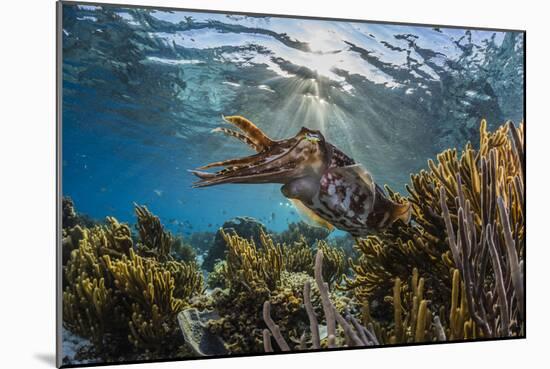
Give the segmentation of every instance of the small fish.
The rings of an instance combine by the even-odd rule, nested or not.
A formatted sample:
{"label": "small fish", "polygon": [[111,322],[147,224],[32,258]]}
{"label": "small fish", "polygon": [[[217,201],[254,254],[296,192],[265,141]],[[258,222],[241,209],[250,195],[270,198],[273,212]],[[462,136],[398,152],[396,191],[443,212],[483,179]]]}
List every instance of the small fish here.
{"label": "small fish", "polygon": [[153,190],[153,192],[159,197],[161,197],[163,195],[163,191],[158,189]]}
{"label": "small fish", "polygon": [[[222,127],[212,130],[235,138],[246,144],[255,150],[256,154],[246,157],[215,162],[190,171],[200,179],[192,187],[204,187],[232,183],[256,184],[275,183],[282,184],[281,193],[292,202],[298,210],[316,223],[330,229],[337,228],[357,237],[363,236],[383,230],[399,219],[407,224],[410,220],[411,208],[410,203],[400,204],[392,201],[374,181],[369,172],[338,148],[326,141],[321,132],[302,127],[295,137],[281,140],[272,140],[253,123],[241,116],[222,117],[226,122],[237,127],[241,132]],[[215,173],[205,171],[214,167],[226,167]]]}

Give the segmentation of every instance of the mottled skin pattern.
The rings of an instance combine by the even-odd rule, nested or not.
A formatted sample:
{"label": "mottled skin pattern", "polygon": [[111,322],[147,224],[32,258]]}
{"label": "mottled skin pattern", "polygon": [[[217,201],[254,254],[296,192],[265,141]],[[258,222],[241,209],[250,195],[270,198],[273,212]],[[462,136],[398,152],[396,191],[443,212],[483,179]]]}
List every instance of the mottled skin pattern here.
{"label": "mottled skin pattern", "polygon": [[372,177],[364,168],[333,145],[327,142],[319,131],[302,128],[295,137],[276,141],[269,138],[251,122],[240,116],[224,117],[225,121],[238,127],[243,133],[224,128],[218,128],[214,130],[239,139],[256,150],[257,154],[242,158],[227,160],[206,165],[201,170],[217,167],[226,167],[215,173],[200,171],[190,171],[201,179],[193,185],[197,188],[227,183],[282,183],[282,194],[307,210],[320,224],[329,225],[348,232],[354,236],[363,236],[384,229],[398,219],[408,223],[410,212],[410,204],[397,204],[387,198],[381,188],[373,182]]}
{"label": "mottled skin pattern", "polygon": [[[387,199],[382,189],[377,184],[368,185],[358,176],[348,176],[333,168],[349,168],[357,164],[354,160],[329,143],[332,147],[333,153],[328,169],[320,178],[320,187],[318,193],[310,201],[304,200],[304,204],[322,218],[337,228],[348,232],[354,236],[364,236],[377,230],[384,229],[395,220],[391,212],[396,205],[391,201]],[[355,168],[359,171],[364,170],[359,166]]]}

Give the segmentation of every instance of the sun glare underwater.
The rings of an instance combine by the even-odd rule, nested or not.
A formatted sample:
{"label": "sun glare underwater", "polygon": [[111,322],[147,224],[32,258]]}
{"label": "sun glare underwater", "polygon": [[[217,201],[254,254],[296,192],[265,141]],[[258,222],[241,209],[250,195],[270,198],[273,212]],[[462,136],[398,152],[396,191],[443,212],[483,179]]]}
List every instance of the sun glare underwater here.
{"label": "sun glare underwater", "polygon": [[62,137],[62,348],[58,358],[64,366],[303,350],[514,337],[525,336],[524,267],[525,242],[524,185],[524,32],[499,31],[171,10],[120,6],[63,3],[61,19]]}

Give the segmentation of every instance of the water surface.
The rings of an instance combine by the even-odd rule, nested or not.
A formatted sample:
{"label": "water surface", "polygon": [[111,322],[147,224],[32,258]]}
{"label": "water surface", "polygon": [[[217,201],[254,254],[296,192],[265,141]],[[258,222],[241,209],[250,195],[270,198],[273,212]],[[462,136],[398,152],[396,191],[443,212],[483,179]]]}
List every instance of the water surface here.
{"label": "water surface", "polygon": [[213,231],[229,218],[246,214],[260,220],[277,232],[299,217],[288,201],[280,194],[279,185],[231,185],[202,189],[190,189],[194,179],[188,170],[213,161],[250,154],[246,146],[209,131],[222,124],[221,115],[244,115],[275,139],[296,135],[301,126],[321,130],[326,138],[369,169],[377,182],[403,192],[410,174],[426,167],[426,161],[442,150],[478,140],[479,120],[486,117],[492,129],[507,120],[520,121],[523,116],[523,33],[502,32],[365,23],[151,10],[106,6],[63,5],[63,193],[74,198],[78,210],[98,219],[111,214],[123,221],[133,222],[133,203],[145,204],[175,232]]}

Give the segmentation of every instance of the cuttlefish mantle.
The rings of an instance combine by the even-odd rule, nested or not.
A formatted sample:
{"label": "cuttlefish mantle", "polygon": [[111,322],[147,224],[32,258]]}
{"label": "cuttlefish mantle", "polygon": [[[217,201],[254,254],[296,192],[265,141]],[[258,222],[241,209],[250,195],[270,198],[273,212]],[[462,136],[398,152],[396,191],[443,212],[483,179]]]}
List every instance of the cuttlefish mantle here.
{"label": "cuttlefish mantle", "polygon": [[[330,229],[334,227],[347,232],[357,237],[383,230],[398,220],[408,223],[411,215],[410,203],[400,204],[388,198],[366,169],[333,145],[326,141],[321,132],[302,127],[295,137],[274,141],[254,124],[242,116],[222,117],[225,122],[239,129],[239,131],[224,127],[220,127],[213,130],[235,138],[246,144],[257,152],[253,155],[211,163],[190,171],[200,179],[192,186],[203,187],[233,183],[253,184],[270,183],[281,183],[281,193],[293,202],[300,211],[306,214],[317,223]],[[216,172],[205,171],[214,167],[224,168]]]}

